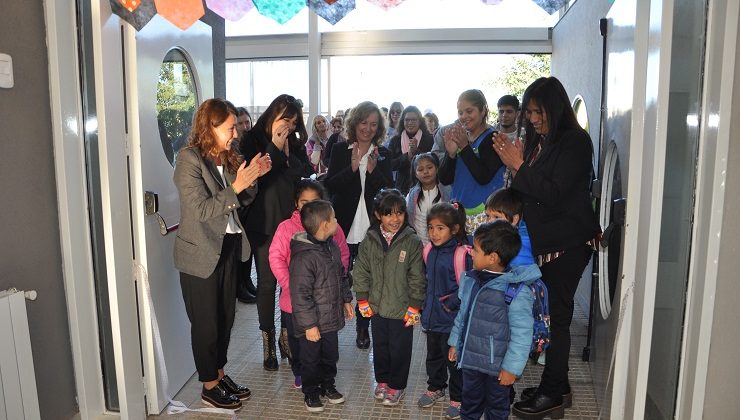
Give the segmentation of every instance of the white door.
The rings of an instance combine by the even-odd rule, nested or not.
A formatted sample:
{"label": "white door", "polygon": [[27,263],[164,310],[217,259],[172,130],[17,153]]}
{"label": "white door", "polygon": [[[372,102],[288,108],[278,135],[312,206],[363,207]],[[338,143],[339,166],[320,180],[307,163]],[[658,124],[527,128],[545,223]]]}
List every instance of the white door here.
{"label": "white door", "polygon": [[[193,114],[199,103],[213,96],[213,63],[211,27],[199,21],[184,32],[159,16],[155,16],[142,30],[135,34],[135,41],[128,42],[126,56],[131,72],[129,78],[131,129],[131,173],[130,177],[135,259],[139,273],[138,300],[141,332],[141,341],[147,409],[150,414],[158,414],[167,406],[167,396],[173,397],[195,372],[190,340],[190,326],[183,303],[178,272],[174,267],[173,246],[180,215],[178,194],[172,180],[176,151],[186,142]],[[157,359],[150,309],[143,280],[147,279],[160,333],[165,366]],[[163,382],[165,377],[169,380],[165,390]]]}

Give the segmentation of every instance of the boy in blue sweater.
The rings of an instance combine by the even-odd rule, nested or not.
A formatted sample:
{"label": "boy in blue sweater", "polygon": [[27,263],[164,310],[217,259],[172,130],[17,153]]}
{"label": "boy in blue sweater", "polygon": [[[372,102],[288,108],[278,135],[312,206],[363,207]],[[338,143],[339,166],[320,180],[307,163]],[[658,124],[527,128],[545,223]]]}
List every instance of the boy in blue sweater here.
{"label": "boy in blue sweater", "polygon": [[506,291],[511,283],[529,284],[542,276],[538,267],[533,264],[506,269],[520,250],[521,242],[517,229],[505,220],[483,223],[474,233],[474,244],[472,255],[474,269],[462,275],[459,290],[461,305],[448,340],[450,361],[456,361],[463,374],[463,385],[461,415],[463,419],[480,419],[484,412],[487,419],[507,419],[510,411],[510,394],[513,383],[522,373],[528,358],[533,332],[533,297],[528,287],[522,288],[508,304],[506,300]]}

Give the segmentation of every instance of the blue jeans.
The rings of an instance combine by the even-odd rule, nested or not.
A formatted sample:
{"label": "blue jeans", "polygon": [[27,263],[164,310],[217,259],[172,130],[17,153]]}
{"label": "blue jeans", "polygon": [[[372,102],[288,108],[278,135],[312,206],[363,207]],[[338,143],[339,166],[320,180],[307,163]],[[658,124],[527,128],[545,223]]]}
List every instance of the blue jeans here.
{"label": "blue jeans", "polygon": [[504,386],[499,383],[497,376],[485,374],[471,369],[463,368],[463,387],[461,413],[461,419],[479,420],[485,412],[486,420],[505,420],[509,418],[511,400],[510,399],[511,386]]}

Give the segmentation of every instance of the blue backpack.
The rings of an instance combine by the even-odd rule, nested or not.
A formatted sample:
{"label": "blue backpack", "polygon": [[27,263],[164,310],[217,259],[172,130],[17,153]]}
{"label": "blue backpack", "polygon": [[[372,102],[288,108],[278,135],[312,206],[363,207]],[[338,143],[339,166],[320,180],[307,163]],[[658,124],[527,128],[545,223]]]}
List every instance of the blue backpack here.
{"label": "blue backpack", "polygon": [[509,284],[505,294],[505,301],[508,306],[523,287],[529,287],[534,297],[533,310],[532,308],[534,321],[532,340],[530,350],[530,357],[536,360],[540,353],[549,347],[550,341],[550,314],[548,300],[548,291],[546,286],[540,278],[529,285],[519,283]]}

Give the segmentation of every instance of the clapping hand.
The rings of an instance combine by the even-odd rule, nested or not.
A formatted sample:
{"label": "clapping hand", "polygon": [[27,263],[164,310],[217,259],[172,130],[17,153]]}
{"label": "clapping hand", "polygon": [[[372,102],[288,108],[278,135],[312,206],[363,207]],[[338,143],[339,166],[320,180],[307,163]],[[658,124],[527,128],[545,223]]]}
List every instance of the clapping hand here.
{"label": "clapping hand", "polygon": [[360,152],[357,141],[356,142],[352,144],[351,159],[351,168],[353,172],[357,172],[359,168],[360,161],[361,155],[360,157]]}
{"label": "clapping hand", "polygon": [[269,172],[272,168],[272,163],[271,158],[269,154],[265,154],[258,159],[259,165],[259,175],[260,177],[264,175]]}
{"label": "clapping hand", "polygon": [[248,166],[245,160],[237,170],[236,177],[232,185],[234,192],[238,194],[247,188],[251,188],[260,175],[260,161],[263,157],[261,152],[254,156]]}
{"label": "clapping hand", "polygon": [[463,127],[458,124],[446,128],[443,133],[443,137],[447,153],[452,158],[454,158],[458,150],[461,150],[469,144],[467,134]]}
{"label": "clapping hand", "polygon": [[503,164],[513,171],[517,171],[524,162],[523,157],[523,142],[519,139],[512,143],[506,135],[502,133],[496,133],[493,137],[493,147],[495,151],[499,156]]}
{"label": "clapping hand", "polygon": [[287,137],[291,134],[293,130],[288,122],[284,120],[279,120],[276,127],[274,126],[272,133],[272,141],[276,148],[285,152],[287,144]]}
{"label": "clapping hand", "polygon": [[367,171],[368,173],[372,173],[375,168],[376,168],[378,160],[379,155],[378,153],[378,149],[376,148],[373,152],[369,154],[368,158]]}

